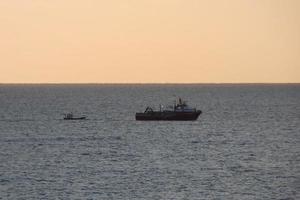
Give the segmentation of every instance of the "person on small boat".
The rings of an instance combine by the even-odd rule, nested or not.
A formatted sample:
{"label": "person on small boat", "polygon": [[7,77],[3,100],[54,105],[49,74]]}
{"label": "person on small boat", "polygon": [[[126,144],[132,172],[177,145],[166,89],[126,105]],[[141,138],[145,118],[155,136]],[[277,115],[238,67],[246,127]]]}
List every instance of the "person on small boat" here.
{"label": "person on small boat", "polygon": [[66,115],[65,113],[65,118],[68,119],[72,119],[73,117],[73,113],[67,113]]}

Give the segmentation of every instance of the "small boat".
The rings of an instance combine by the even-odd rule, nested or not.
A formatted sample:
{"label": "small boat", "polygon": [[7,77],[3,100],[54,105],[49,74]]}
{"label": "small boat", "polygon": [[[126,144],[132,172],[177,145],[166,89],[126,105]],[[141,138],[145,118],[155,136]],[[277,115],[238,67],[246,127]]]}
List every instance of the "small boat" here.
{"label": "small boat", "polygon": [[174,106],[169,107],[169,109],[162,109],[162,106],[160,106],[160,110],[158,111],[154,111],[151,107],[147,107],[145,111],[142,113],[136,113],[135,117],[137,121],[138,120],[163,120],[184,121],[188,121],[197,120],[197,119],[202,112],[201,110],[197,110],[196,108],[192,108],[188,106],[186,102],[181,100],[181,98],[179,98],[178,102],[175,102]]}
{"label": "small boat", "polygon": [[62,119],[67,120],[84,120],[87,118],[85,116],[79,117],[75,117],[74,118],[73,113],[66,113],[68,114],[64,114],[64,118]]}

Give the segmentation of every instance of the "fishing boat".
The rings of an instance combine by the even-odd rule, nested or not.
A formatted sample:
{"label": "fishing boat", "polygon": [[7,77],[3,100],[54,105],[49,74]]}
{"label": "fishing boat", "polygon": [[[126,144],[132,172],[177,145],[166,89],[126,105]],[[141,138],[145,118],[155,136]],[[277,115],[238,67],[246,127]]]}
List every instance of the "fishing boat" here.
{"label": "fishing boat", "polygon": [[84,116],[79,117],[75,117],[74,118],[73,113],[66,113],[68,114],[64,114],[64,118],[62,119],[67,120],[84,120],[87,118]]}
{"label": "fishing boat", "polygon": [[147,107],[145,111],[142,113],[136,113],[135,117],[137,121],[138,120],[159,120],[188,121],[197,120],[199,116],[202,112],[201,110],[197,110],[196,108],[192,108],[188,106],[186,102],[181,100],[181,98],[179,98],[174,104],[171,108],[165,109],[160,105],[160,110],[158,111],[153,110],[151,107]]}

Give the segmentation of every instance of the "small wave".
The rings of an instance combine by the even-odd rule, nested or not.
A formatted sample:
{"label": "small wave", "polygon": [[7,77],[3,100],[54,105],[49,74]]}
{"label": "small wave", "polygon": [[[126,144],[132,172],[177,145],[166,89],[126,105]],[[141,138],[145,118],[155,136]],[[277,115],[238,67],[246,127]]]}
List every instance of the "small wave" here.
{"label": "small wave", "polygon": [[87,137],[61,137],[37,138],[14,138],[0,139],[0,143],[34,143],[38,142],[40,146],[41,144],[42,146],[41,142],[62,141],[81,141],[98,140],[102,140],[106,138],[102,137],[99,137],[89,136]]}
{"label": "small wave", "polygon": [[37,121],[39,120],[31,119],[0,119],[1,122],[15,123],[18,122],[26,122]]}

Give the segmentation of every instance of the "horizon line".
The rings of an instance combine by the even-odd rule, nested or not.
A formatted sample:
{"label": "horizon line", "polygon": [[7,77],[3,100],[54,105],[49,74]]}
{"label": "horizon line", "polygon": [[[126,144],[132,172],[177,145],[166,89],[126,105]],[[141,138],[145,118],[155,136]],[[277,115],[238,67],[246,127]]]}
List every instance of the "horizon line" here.
{"label": "horizon line", "polygon": [[212,84],[210,85],[217,84],[215,85],[222,84],[300,84],[300,82],[189,82],[184,83],[172,82],[141,82],[143,83],[135,82],[130,82],[126,83],[122,82],[76,82],[23,82],[25,83],[19,82],[8,82],[6,83],[0,83],[0,85],[198,85],[202,84],[203,85],[207,85]]}

